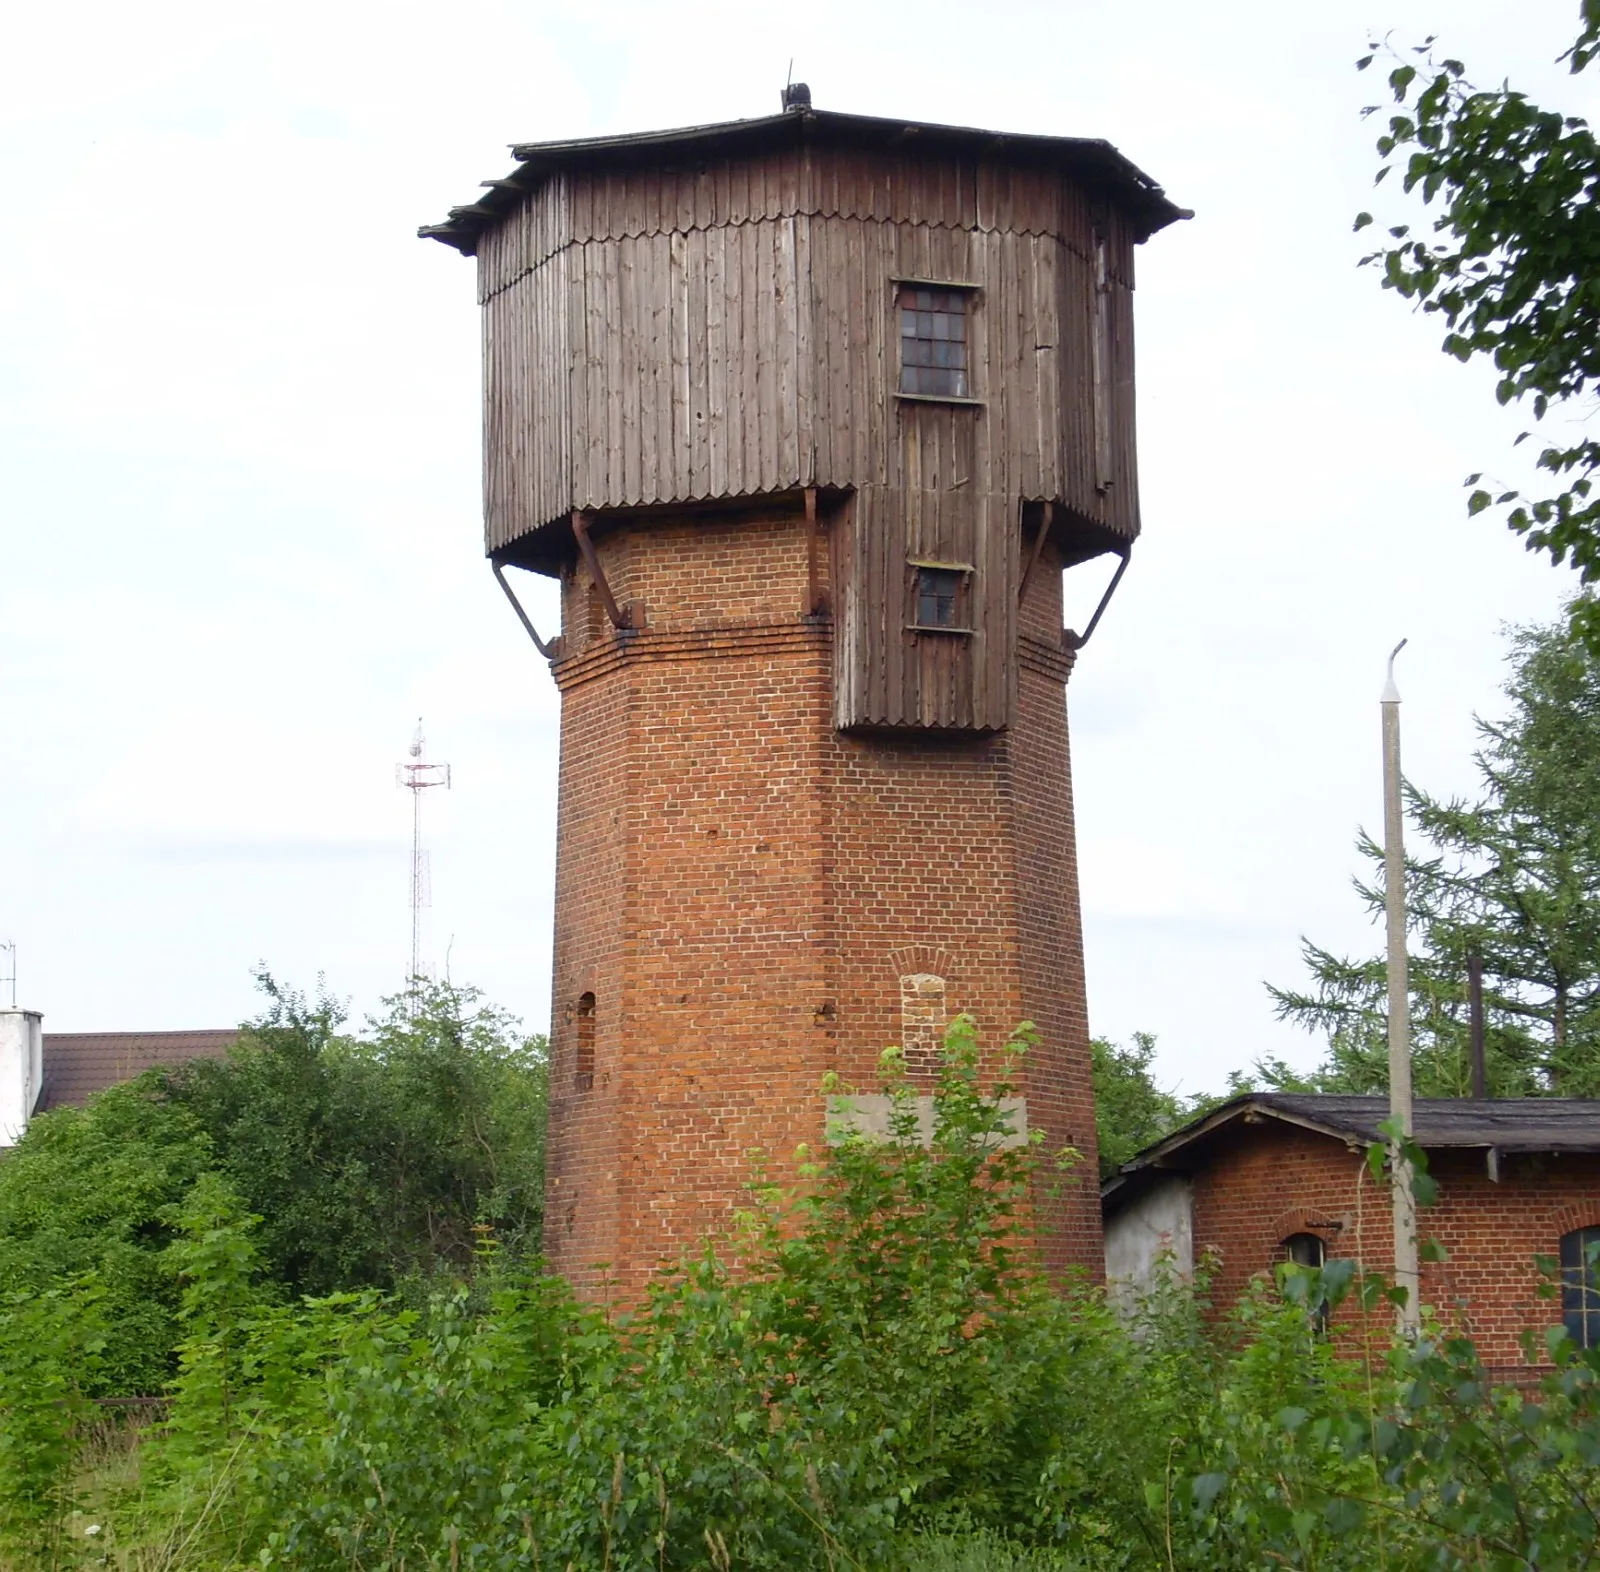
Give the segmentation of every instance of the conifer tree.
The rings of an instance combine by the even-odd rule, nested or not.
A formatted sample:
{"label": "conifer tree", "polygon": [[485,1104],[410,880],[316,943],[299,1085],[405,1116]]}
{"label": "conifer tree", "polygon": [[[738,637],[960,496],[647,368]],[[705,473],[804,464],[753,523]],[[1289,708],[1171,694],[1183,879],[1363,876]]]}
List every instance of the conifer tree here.
{"label": "conifer tree", "polygon": [[[1475,755],[1482,791],[1476,801],[1438,798],[1407,782],[1410,855],[1407,866],[1415,1082],[1418,1095],[1461,1096],[1471,1092],[1467,975],[1470,955],[1481,958],[1485,997],[1488,1088],[1491,1096],[1600,1096],[1600,663],[1568,623],[1512,629],[1506,719],[1477,722],[1482,744]],[[1281,1017],[1328,1036],[1328,1058],[1311,1077],[1294,1077],[1280,1062],[1261,1063],[1256,1073],[1279,1088],[1376,1093],[1387,1087],[1386,976],[1383,957],[1348,958],[1303,940],[1310,985],[1302,989],[1268,987]],[[1363,831],[1357,845],[1372,872],[1355,887],[1377,922],[1383,914],[1382,849]]]}

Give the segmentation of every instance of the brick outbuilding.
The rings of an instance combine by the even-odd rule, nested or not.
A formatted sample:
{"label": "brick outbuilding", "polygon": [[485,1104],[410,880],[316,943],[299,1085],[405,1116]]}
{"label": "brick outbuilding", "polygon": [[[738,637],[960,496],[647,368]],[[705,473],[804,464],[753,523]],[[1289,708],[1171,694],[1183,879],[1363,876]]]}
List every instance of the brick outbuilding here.
{"label": "brick outbuilding", "polygon": [[[1184,1272],[1209,1256],[1213,1262],[1212,1297],[1219,1308],[1235,1302],[1254,1278],[1286,1260],[1353,1258],[1366,1269],[1387,1270],[1392,1260],[1392,1213],[1388,1192],[1371,1176],[1366,1157],[1388,1112],[1386,1099],[1374,1096],[1249,1094],[1232,1100],[1132,1158],[1102,1187],[1107,1276],[1114,1293],[1126,1294],[1148,1281],[1161,1254]],[[1524,1365],[1520,1335],[1563,1319],[1581,1343],[1600,1343],[1600,1299],[1585,1249],[1600,1240],[1600,1101],[1570,1099],[1422,1100],[1415,1104],[1414,1131],[1438,1186],[1437,1202],[1419,1213],[1419,1237],[1439,1242],[1447,1259],[1423,1265],[1422,1301],[1470,1331],[1486,1363],[1509,1372]],[[1559,1301],[1541,1296],[1538,1256],[1561,1265]],[[1353,1332],[1357,1310],[1350,1304],[1337,1311],[1334,1325]]]}

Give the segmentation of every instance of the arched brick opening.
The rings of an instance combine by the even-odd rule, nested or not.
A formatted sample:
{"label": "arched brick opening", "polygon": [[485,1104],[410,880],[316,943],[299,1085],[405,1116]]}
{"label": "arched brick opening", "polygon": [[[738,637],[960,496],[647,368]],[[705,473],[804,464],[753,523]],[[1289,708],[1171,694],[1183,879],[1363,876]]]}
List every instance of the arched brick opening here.
{"label": "arched brick opening", "polygon": [[595,1075],[595,1032],[596,996],[592,991],[580,995],[573,1012],[575,1049],[574,1058],[574,1091],[585,1092],[593,1090]]}

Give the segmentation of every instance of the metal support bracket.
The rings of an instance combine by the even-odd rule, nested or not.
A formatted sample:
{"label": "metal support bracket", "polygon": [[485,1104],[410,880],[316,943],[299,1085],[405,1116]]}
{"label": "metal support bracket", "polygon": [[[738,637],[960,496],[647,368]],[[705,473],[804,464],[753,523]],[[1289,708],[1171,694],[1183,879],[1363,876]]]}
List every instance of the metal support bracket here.
{"label": "metal support bracket", "polygon": [[1070,628],[1063,629],[1062,639],[1064,648],[1074,653],[1082,649],[1089,641],[1130,563],[1132,547],[1130,543],[1121,550],[1119,564],[1091,618],[1083,634],[1079,635]]}
{"label": "metal support bracket", "polygon": [[1018,585],[1018,604],[1022,601],[1028,582],[1041,555],[1043,547],[1053,522],[1054,510],[1053,502],[1047,501],[1042,504],[1042,514],[1040,526],[1031,551]]}
{"label": "metal support bracket", "polygon": [[807,557],[807,588],[804,616],[817,616],[826,609],[820,583],[820,565],[819,558],[821,538],[817,507],[817,492],[815,487],[805,487],[804,500]]}
{"label": "metal support bracket", "polygon": [[571,515],[571,523],[575,540],[608,617],[614,627],[620,630],[629,629],[633,624],[630,616],[619,609],[600,563],[588,530],[587,520],[582,512],[574,510]]}
{"label": "metal support bracket", "polygon": [[543,658],[550,660],[557,658],[556,639],[548,643],[541,639],[505,576],[500,563],[491,559],[492,572],[519,619]]}

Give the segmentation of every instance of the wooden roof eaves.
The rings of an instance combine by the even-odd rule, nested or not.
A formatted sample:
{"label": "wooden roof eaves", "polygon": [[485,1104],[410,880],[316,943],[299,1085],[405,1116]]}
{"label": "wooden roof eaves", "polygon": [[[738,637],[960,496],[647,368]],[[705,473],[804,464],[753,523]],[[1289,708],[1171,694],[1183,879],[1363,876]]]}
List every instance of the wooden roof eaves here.
{"label": "wooden roof eaves", "polygon": [[[1337,1094],[1324,1099],[1315,1094],[1246,1093],[1224,1104],[1133,1157],[1102,1185],[1103,1202],[1162,1173],[1192,1171],[1195,1162],[1184,1157],[1201,1141],[1244,1116],[1267,1117],[1335,1139],[1351,1147],[1365,1147],[1376,1139],[1383,1108],[1365,1110],[1367,1117],[1340,1116],[1333,1106],[1341,1100]],[[1498,1151],[1503,1154],[1584,1155],[1600,1154],[1600,1100],[1577,1099],[1586,1116],[1593,1100],[1593,1121],[1587,1128],[1548,1128],[1541,1132],[1529,1125],[1472,1129],[1471,1120],[1512,1107],[1526,1107],[1532,1115],[1557,1112],[1554,1099],[1495,1100],[1481,1106],[1462,1099],[1419,1099],[1415,1109],[1418,1143],[1427,1151]],[[1437,1129],[1439,1113],[1459,1106],[1466,1128]],[[1306,1104],[1320,1103],[1328,1111],[1322,1116]]]}
{"label": "wooden roof eaves", "polygon": [[1133,1157],[1101,1185],[1103,1203],[1126,1187],[1130,1180],[1143,1179],[1158,1173],[1188,1173],[1186,1165],[1172,1161],[1175,1155],[1228,1125],[1254,1114],[1257,1120],[1264,1116],[1323,1135],[1347,1145],[1368,1143],[1365,1133],[1337,1121],[1321,1121],[1267,1102],[1258,1093],[1247,1093],[1226,1102]]}
{"label": "wooden roof eaves", "polygon": [[704,154],[753,152],[826,138],[893,148],[913,139],[923,148],[947,145],[979,153],[1008,154],[1068,168],[1118,202],[1132,220],[1139,240],[1192,213],[1173,204],[1160,186],[1106,140],[992,132],[973,128],[806,109],[760,118],[659,131],[554,142],[513,144],[511,151],[519,166],[506,179],[487,182],[479,200],[451,209],[445,222],[420,226],[418,236],[450,245],[467,255],[475,254],[477,238],[490,223],[509,214],[526,192],[535,189],[546,176],[561,169],[642,160],[674,148],[691,147]]}

